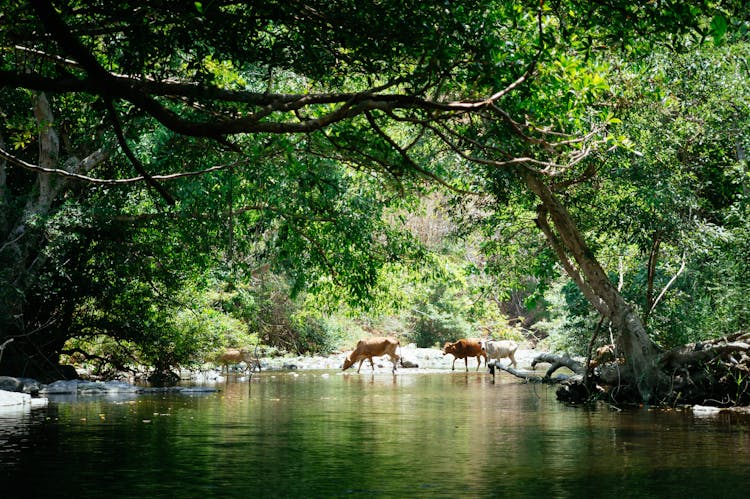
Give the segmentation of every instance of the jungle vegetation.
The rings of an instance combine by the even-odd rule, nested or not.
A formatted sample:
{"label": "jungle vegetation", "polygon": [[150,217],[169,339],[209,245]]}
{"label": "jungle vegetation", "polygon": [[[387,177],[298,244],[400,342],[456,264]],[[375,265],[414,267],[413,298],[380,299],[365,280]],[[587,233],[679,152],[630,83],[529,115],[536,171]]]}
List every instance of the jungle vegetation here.
{"label": "jungle vegetation", "polygon": [[328,352],[371,330],[384,330],[424,347],[462,336],[486,335],[540,340],[554,351],[584,354],[598,344],[614,342],[623,363],[617,374],[623,398],[649,402],[670,401],[702,371],[708,386],[735,383],[729,403],[747,403],[747,325],[750,318],[750,172],[746,156],[750,118],[750,20],[742,1],[677,2],[577,1],[325,1],[208,2],[2,0],[0,44],[0,373],[41,377],[59,376],[58,363],[94,362],[102,372],[144,365],[158,372],[199,363],[223,346],[259,344],[291,352]]}

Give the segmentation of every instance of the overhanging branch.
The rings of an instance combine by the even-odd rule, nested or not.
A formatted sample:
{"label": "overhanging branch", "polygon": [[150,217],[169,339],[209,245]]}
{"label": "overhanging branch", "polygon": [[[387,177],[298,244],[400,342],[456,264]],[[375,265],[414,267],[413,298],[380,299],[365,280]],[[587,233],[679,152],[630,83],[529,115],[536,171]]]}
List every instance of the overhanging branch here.
{"label": "overhanging branch", "polygon": [[175,205],[175,200],[167,190],[148,173],[129,147],[126,140],[120,123],[112,102],[108,100],[106,103],[107,110],[110,116],[117,139],[120,146],[123,151],[135,168],[143,177],[146,183],[157,191],[168,204]]}
{"label": "overhanging branch", "polygon": [[[1,158],[16,166],[32,171],[42,173],[53,174],[62,177],[100,185],[117,185],[138,183],[144,181],[145,177],[141,176],[122,179],[105,179],[97,178],[61,169],[51,168],[47,168],[37,165],[29,163],[13,155],[4,149],[0,147],[0,158]],[[238,161],[232,163],[217,165],[201,170],[185,172],[166,175],[152,175],[151,178],[157,181],[168,181],[188,177],[203,175],[212,172],[232,168],[245,162],[243,161]]]}
{"label": "overhanging branch", "polygon": [[[0,72],[0,85],[50,91],[84,92],[101,96],[106,100],[123,99],[142,109],[172,131],[189,136],[217,139],[227,135],[246,133],[298,134],[312,132],[376,109],[388,112],[394,109],[417,109],[425,111],[463,112],[494,108],[497,112],[497,103],[501,98],[520,86],[533,74],[535,63],[531,64],[525,73],[503,89],[484,99],[450,102],[434,101],[411,95],[381,94],[383,90],[398,84],[399,79],[358,93],[274,94],[225,89],[170,80],[157,81],[144,75],[130,76],[117,75],[104,69],[90,49],[77,39],[49,0],[31,0],[32,5],[43,25],[67,56],[44,53],[40,56],[53,59],[55,63],[80,69],[86,73],[85,77],[79,78],[71,74],[50,78],[40,74],[19,73],[8,71]],[[255,106],[256,110],[236,117],[217,120],[215,116],[209,116],[187,119],[157,100],[159,96],[178,102],[185,99],[200,101],[218,101]],[[290,119],[290,113],[308,108],[308,118],[303,120]],[[337,105],[332,111],[326,111],[318,106]],[[287,119],[267,120],[273,113]]]}

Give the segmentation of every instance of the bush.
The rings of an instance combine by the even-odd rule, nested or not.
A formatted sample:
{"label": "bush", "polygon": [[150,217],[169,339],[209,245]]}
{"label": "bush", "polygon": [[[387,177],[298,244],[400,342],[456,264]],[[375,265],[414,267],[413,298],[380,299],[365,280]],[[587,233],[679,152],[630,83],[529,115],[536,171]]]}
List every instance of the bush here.
{"label": "bush", "polygon": [[418,314],[413,316],[414,324],[411,332],[407,335],[408,341],[415,343],[419,347],[423,348],[432,347],[440,347],[447,341],[453,341],[463,337],[472,336],[470,325],[462,318],[449,313],[437,310],[429,304],[426,308],[427,312],[420,311]]}

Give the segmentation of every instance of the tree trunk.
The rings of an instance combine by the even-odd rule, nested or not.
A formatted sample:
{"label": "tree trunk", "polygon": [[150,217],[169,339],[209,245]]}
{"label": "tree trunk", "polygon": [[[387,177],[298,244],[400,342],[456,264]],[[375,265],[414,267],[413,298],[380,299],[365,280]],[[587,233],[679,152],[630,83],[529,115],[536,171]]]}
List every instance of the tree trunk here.
{"label": "tree trunk", "polygon": [[[15,340],[8,344],[0,368],[0,372],[37,376],[41,372],[55,371],[60,348],[65,340],[65,306],[58,304],[48,307],[35,307],[32,297],[47,262],[45,247],[48,241],[43,224],[45,219],[53,213],[69,184],[67,179],[48,173],[38,173],[36,182],[29,192],[20,193],[17,198],[6,186],[8,173],[4,159],[0,164],[0,277],[0,344],[10,338]],[[39,126],[38,144],[39,148],[38,164],[44,168],[55,169],[60,168],[60,141],[54,127],[54,116],[49,101],[43,92],[34,96],[33,103],[35,117]],[[77,173],[85,173],[108,157],[108,150],[103,147],[82,160],[72,157],[65,162],[64,169]],[[4,209],[11,204],[25,198],[26,202],[21,213]],[[0,138],[0,146],[4,146]]]}
{"label": "tree trunk", "polygon": [[656,272],[656,265],[658,260],[661,241],[661,236],[657,233],[654,236],[648,262],[647,288],[643,319],[644,324],[647,324],[650,313],[655,301],[654,296],[654,283]]}
{"label": "tree trunk", "polygon": [[643,402],[647,403],[654,399],[661,381],[661,375],[658,365],[659,350],[649,337],[642,321],[612,283],[583,238],[570,214],[550,188],[537,174],[527,169],[522,169],[522,177],[528,187],[540,200],[537,223],[568,274],[572,278],[595,309],[610,321],[616,331],[616,346],[624,354],[635,385]]}

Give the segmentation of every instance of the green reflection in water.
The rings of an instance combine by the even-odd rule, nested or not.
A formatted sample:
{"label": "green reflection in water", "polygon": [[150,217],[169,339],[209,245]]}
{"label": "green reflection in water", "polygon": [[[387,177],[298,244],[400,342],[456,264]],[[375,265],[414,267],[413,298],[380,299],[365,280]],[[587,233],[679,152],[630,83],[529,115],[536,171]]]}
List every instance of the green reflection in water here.
{"label": "green reflection in water", "polygon": [[143,395],[121,400],[79,397],[76,402],[51,402],[50,407],[24,416],[0,418],[0,486],[24,483],[23,497],[551,497],[599,497],[616,493],[618,497],[735,497],[747,488],[750,442],[747,422],[728,417],[700,421],[687,412],[587,410],[567,407],[556,401],[552,388],[523,384],[501,376],[495,383],[485,373],[353,374],[320,373],[262,374],[250,382],[221,384],[219,393],[184,395]]}

